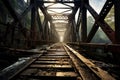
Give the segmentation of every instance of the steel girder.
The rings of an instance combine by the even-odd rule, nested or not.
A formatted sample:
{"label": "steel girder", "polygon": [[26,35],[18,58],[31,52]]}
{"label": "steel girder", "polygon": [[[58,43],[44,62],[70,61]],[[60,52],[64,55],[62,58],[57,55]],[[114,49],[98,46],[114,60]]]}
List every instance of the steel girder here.
{"label": "steel girder", "polygon": [[[81,38],[83,42],[90,42],[94,36],[97,31],[100,25],[101,28],[112,42],[115,43],[116,43],[115,35],[118,36],[115,34],[119,34],[117,32],[118,32],[120,31],[116,31],[116,33],[111,29],[111,28],[104,20],[108,13],[112,7],[113,5],[113,1],[111,0],[107,0],[101,11],[99,15],[97,13],[91,6],[90,4],[89,6],[89,1],[87,0],[81,0],[80,3],[81,1],[81,6],[79,6],[81,10],[82,11],[78,14],[80,15],[82,15],[78,17],[77,26],[76,24],[77,30],[81,24]],[[95,20],[95,22],[89,34],[88,35],[87,37],[87,31],[86,27],[87,29],[86,17],[87,13],[86,15],[86,10],[87,10],[91,13]]]}
{"label": "steel girder", "polygon": [[95,23],[94,23],[93,27],[90,32],[87,39],[86,38],[86,42],[90,42],[94,36],[99,27],[99,25],[102,29],[113,43],[115,42],[115,38],[114,37],[115,33],[114,32],[110,27],[104,20],[104,19],[107,15],[111,8],[112,8],[113,4],[112,0],[107,0],[99,15],[97,13],[90,5],[85,5],[86,7],[95,19]]}
{"label": "steel girder", "polygon": [[37,35],[36,31],[36,27],[37,13],[37,8],[35,0],[30,0],[30,5],[34,4],[35,6],[32,7],[31,12],[31,23],[30,36],[30,42],[31,46],[30,44],[31,47],[35,47],[36,43],[35,43],[37,36],[35,35]]}
{"label": "steel girder", "polygon": [[[3,3],[13,18],[15,20],[11,23],[13,24],[9,23],[8,22],[7,26],[5,34],[5,39],[4,43],[6,43],[6,39],[8,34],[9,34],[11,28],[12,29],[11,42],[12,45],[14,42],[14,36],[15,32],[14,34],[16,26],[20,26],[18,27],[20,31],[21,31],[25,38],[28,38],[27,34],[27,30],[23,25],[20,18],[22,17],[18,15],[11,4],[11,2],[7,0],[2,0]],[[9,27],[10,27],[10,28],[9,29]]]}
{"label": "steel girder", "polygon": [[[95,10],[91,7],[88,0],[81,0],[65,1],[62,0],[58,1],[56,0],[55,2],[51,2],[53,3],[52,6],[55,3],[61,3],[65,5],[70,6],[70,7],[73,11],[71,15],[68,15],[69,19],[69,21],[72,21],[73,22],[74,30],[76,36],[77,34],[78,35],[77,37],[75,38],[80,37],[80,36],[78,34],[79,34],[79,27],[81,24],[81,32],[81,38],[83,42],[90,42],[95,34],[99,27],[99,25],[102,29],[113,43],[118,43],[120,42],[120,38],[119,36],[120,32],[119,25],[120,25],[119,20],[120,19],[119,15],[120,13],[119,8],[119,4],[120,4],[119,0],[107,0],[100,13],[101,14],[97,14]],[[34,13],[35,11],[33,9],[35,6],[35,4],[33,3],[30,4],[23,13],[19,16],[12,7],[9,1],[7,0],[2,0],[2,1],[8,9],[11,14],[13,17],[16,23],[17,22],[18,22],[21,28],[21,29],[25,28],[22,24],[21,20],[22,20],[27,13],[32,9],[32,10],[33,13],[37,15],[36,16],[39,16],[38,13],[39,12],[35,13]],[[115,31],[113,31],[110,27],[104,20],[108,13],[114,4],[115,6]],[[50,1],[36,0],[32,0],[35,1],[38,9],[38,7],[39,7],[43,13],[44,15],[45,16],[46,16],[48,21],[51,21],[52,18],[51,17],[48,13],[46,9],[47,8],[49,8],[49,6],[46,7],[42,4],[47,3],[51,3]],[[95,22],[88,36],[87,35],[87,21],[86,23],[87,19],[87,15],[86,11],[88,10],[90,12],[95,19]],[[73,21],[72,20],[75,18],[76,13],[78,10],[79,7],[80,9],[80,10],[78,18],[77,24]],[[39,18],[37,18],[37,20],[39,24],[40,32],[45,30],[43,30],[44,28],[44,23],[43,26]],[[65,4],[67,3],[74,3],[75,5],[73,8],[72,6]],[[36,18],[35,17],[35,16],[34,16],[31,22],[33,23]],[[57,9],[60,7],[56,7],[53,9]],[[24,34],[26,34],[26,31],[25,33],[23,29]],[[33,30],[32,27],[31,30]],[[35,22],[34,24],[36,24]]]}
{"label": "steel girder", "polygon": [[115,43],[120,43],[120,9],[119,11],[120,5],[120,0],[113,0],[115,8]]}
{"label": "steel girder", "polygon": [[81,38],[82,42],[86,42],[85,41],[87,37],[87,10],[84,4],[87,4],[88,6],[89,2],[88,0],[82,0],[81,3],[81,15],[82,13],[81,20]]}
{"label": "steel girder", "polygon": [[[10,2],[11,1],[6,0],[2,0],[3,3],[10,13],[11,15],[14,19],[15,23],[17,23],[18,21],[20,28],[20,29],[23,33],[25,37],[27,36],[26,33],[25,29],[24,31],[25,28],[22,24],[21,20],[24,16],[29,10],[25,10],[23,14],[20,16],[19,16],[13,8]],[[31,7],[30,6],[30,8],[31,8]],[[28,7],[28,9],[29,9],[29,8]]]}

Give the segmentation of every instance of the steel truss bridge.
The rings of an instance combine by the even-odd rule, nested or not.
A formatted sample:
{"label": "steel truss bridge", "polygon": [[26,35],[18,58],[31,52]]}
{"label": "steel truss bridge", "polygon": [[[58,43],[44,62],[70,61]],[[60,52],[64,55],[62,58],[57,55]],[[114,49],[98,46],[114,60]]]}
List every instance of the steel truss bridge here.
{"label": "steel truss bridge", "polygon": [[[1,0],[1,4],[4,6],[3,13],[5,10],[12,20],[8,20],[7,22],[3,21],[0,22],[0,26],[5,26],[5,28],[3,32],[2,31],[0,37],[1,39],[0,44],[0,48],[3,49],[8,49],[12,51],[15,51],[22,52],[22,50],[31,49],[45,44],[50,45],[61,41],[71,46],[75,47],[75,46],[84,48],[87,50],[91,49],[102,48],[104,51],[111,52],[113,56],[114,60],[117,64],[120,64],[120,14],[120,9],[119,11],[120,5],[120,0],[107,0],[98,15],[97,11],[92,7],[92,6],[89,1],[90,0],[26,0],[29,2],[25,3],[26,7],[20,12],[21,11],[16,11],[16,9],[14,6],[12,1],[8,0]],[[111,43],[93,43],[91,42],[99,28],[103,29],[102,30],[106,35],[109,39]],[[114,31],[111,27],[105,20],[106,17],[109,13],[113,6],[114,6],[114,21],[115,25],[114,26]],[[88,11],[95,21],[89,33],[87,33],[87,11]],[[28,20],[26,20],[26,16],[29,16],[29,28],[26,24]],[[22,47],[12,45],[19,45],[22,44]],[[76,20],[76,15],[78,16]],[[19,34],[17,36],[16,32],[17,33]]]}

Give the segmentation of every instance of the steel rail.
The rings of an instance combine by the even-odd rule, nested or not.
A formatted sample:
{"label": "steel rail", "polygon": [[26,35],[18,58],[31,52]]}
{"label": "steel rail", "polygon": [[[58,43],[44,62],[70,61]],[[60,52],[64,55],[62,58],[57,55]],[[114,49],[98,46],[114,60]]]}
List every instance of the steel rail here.
{"label": "steel rail", "polygon": [[107,71],[103,70],[102,69],[98,67],[93,63],[89,60],[76,51],[72,49],[72,48],[65,44],[63,44],[65,47],[65,49],[69,55],[70,53],[71,52],[67,51],[67,49],[71,51],[74,55],[76,55],[78,59],[79,59],[92,71],[102,80],[115,80],[115,78],[110,75]]}

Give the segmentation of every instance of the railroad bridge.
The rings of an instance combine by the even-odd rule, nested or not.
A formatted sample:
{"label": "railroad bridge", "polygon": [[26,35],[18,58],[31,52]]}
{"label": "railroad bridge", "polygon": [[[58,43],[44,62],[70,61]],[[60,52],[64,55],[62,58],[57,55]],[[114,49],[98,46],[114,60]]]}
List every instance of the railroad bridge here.
{"label": "railroad bridge", "polygon": [[1,0],[0,3],[0,71],[0,80],[119,80],[120,78],[120,9],[119,11],[120,5],[120,0],[11,0]]}

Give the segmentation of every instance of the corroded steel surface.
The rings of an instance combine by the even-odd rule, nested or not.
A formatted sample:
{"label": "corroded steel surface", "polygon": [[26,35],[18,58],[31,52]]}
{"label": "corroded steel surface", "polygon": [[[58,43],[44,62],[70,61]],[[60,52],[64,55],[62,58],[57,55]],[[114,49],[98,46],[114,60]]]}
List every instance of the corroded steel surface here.
{"label": "corroded steel surface", "polygon": [[39,56],[34,58],[32,62],[28,64],[27,65],[27,66],[22,69],[15,74],[11,77],[8,79],[12,80],[16,80],[31,79],[38,80],[36,79],[45,80],[77,80],[97,80],[101,79],[110,80],[115,80],[107,71],[103,70],[102,69],[98,67],[93,63],[89,60],[71,48],[67,45],[59,43],[58,43],[51,46]]}

